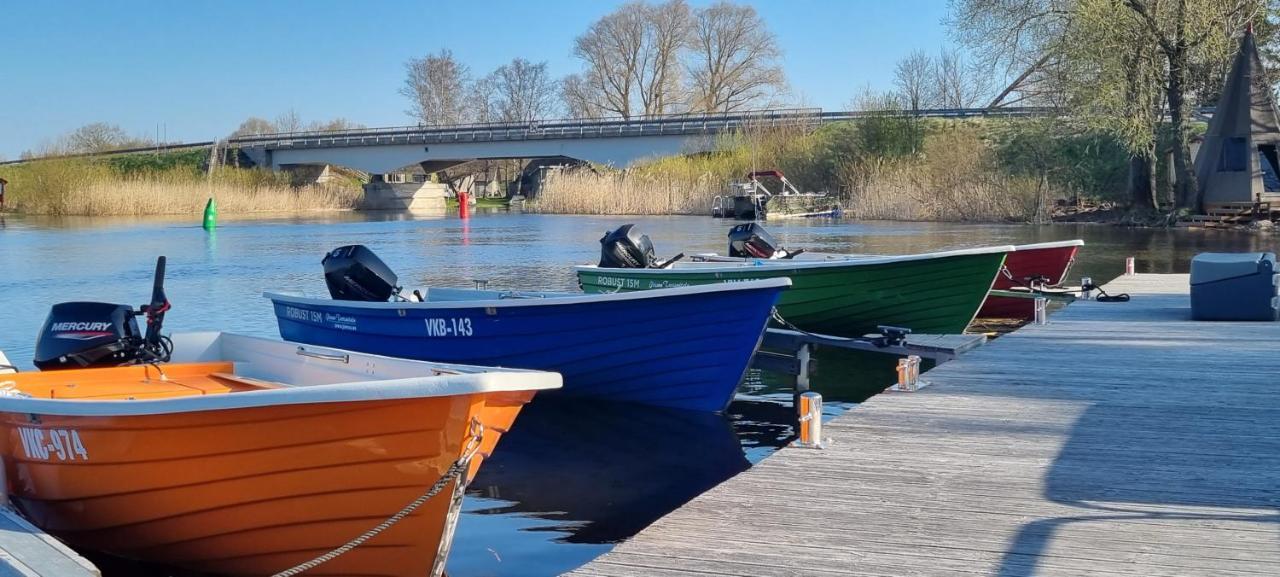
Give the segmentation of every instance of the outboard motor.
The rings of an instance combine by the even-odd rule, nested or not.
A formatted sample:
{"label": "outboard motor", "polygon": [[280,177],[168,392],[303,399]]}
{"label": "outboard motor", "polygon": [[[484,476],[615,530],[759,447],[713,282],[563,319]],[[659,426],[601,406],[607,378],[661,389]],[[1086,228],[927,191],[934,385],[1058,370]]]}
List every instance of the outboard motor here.
{"label": "outboard motor", "polygon": [[362,245],[348,245],[332,250],[322,260],[326,283],[333,300],[386,302],[401,289],[397,285],[397,276],[373,251]]}
{"label": "outboard motor", "polygon": [[730,257],[769,259],[787,254],[777,244],[774,238],[763,227],[756,223],[747,223],[733,227],[728,234],[729,242],[728,253]]}
{"label": "outboard motor", "polygon": [[606,233],[600,241],[602,246],[599,268],[655,268],[656,259],[652,243],[647,235],[641,234],[634,229],[634,224],[626,224],[613,231]]}
{"label": "outboard motor", "polygon": [[[135,312],[129,305],[89,302],[60,303],[53,306],[38,337],[33,362],[40,370],[73,369],[118,366],[138,363],[168,362],[172,352],[172,342],[160,334],[165,313],[171,307],[163,291],[165,257],[158,258],[151,302]],[[146,332],[140,331],[136,320],[138,316],[146,316]]]}

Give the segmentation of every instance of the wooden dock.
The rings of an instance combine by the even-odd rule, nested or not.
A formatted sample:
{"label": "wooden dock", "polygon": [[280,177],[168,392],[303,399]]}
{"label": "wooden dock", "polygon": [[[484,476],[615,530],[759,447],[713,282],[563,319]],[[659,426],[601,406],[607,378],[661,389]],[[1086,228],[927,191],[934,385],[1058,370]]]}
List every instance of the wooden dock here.
{"label": "wooden dock", "polygon": [[0,577],[96,577],[101,574],[91,563],[60,542],[36,528],[9,506],[0,504]]}
{"label": "wooden dock", "polygon": [[1049,325],[1025,327],[921,375],[931,385],[914,393],[885,393],[826,423],[827,450],[785,448],[675,511],[572,575],[608,577],[727,576],[1085,576],[1280,576],[1280,323],[1214,323],[1190,321],[1187,275],[1140,275],[1117,279],[1104,290],[1134,296],[1129,303],[1075,302],[1051,317]]}

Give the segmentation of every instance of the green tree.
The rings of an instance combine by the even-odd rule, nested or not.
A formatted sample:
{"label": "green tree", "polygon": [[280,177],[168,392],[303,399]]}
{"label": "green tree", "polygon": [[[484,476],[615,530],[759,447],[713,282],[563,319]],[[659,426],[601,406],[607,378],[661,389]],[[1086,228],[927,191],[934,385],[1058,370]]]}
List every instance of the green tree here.
{"label": "green tree", "polygon": [[1064,61],[1071,68],[1064,88],[1071,94],[1067,100],[1074,114],[1092,128],[1107,132],[1125,146],[1129,160],[1127,187],[1129,201],[1135,207],[1154,208],[1159,206],[1154,169],[1157,158],[1157,132],[1163,117],[1164,96],[1160,87],[1164,84],[1164,66],[1148,40],[1147,32],[1134,14],[1119,8],[1114,0],[1080,0],[1063,49]]}
{"label": "green tree", "polygon": [[1165,96],[1174,137],[1174,170],[1177,177],[1175,197],[1180,206],[1200,209],[1203,202],[1196,179],[1189,144],[1191,134],[1189,125],[1191,78],[1192,63],[1198,60],[1221,58],[1235,33],[1243,28],[1243,24],[1261,15],[1265,7],[1264,0],[1124,0],[1124,6],[1135,14],[1166,64]]}

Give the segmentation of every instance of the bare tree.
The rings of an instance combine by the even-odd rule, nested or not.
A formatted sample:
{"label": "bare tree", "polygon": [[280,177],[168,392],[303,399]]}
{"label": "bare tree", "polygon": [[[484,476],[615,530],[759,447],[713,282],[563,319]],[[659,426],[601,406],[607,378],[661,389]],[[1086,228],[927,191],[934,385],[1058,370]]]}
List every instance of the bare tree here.
{"label": "bare tree", "polygon": [[301,117],[293,108],[279,115],[274,122],[277,131],[283,133],[301,132],[304,126]]}
{"label": "bare tree", "polygon": [[430,126],[462,123],[469,119],[467,104],[471,80],[469,68],[456,60],[450,50],[442,49],[439,53],[409,60],[405,64],[407,75],[400,93],[410,99],[413,105],[407,114]]}
{"label": "bare tree", "polygon": [[591,119],[601,118],[604,114],[593,92],[592,88],[582,74],[570,74],[560,81],[560,96],[563,107],[570,118]]}
{"label": "bare tree", "polygon": [[65,144],[63,148],[70,152],[102,152],[125,147],[130,139],[127,135],[119,126],[102,122],[97,122],[82,126],[70,133],[64,138]]}
{"label": "bare tree", "polygon": [[977,55],[978,63],[993,73],[1004,76],[1007,83],[989,103],[988,107],[1005,106],[1018,103],[1060,104],[1062,95],[1059,61],[1062,57],[1063,41],[1075,10],[1076,0],[952,0],[951,15],[948,21],[956,38]]}
{"label": "bare tree", "polygon": [[593,106],[605,112],[628,118],[633,114],[633,103],[637,89],[636,83],[645,36],[645,5],[638,0],[623,6],[592,24],[584,34],[575,39],[574,54],[586,64],[580,94],[590,97]]}
{"label": "bare tree", "polygon": [[505,122],[528,122],[546,118],[554,114],[557,91],[557,86],[548,73],[546,61],[535,64],[521,58],[516,58],[509,63],[498,68],[486,78],[485,84],[490,87],[487,100],[497,120]]}
{"label": "bare tree", "polygon": [[937,99],[933,60],[924,52],[918,50],[911,53],[896,64],[894,75],[894,84],[900,98],[907,110],[913,112],[934,107]]}
{"label": "bare tree", "polygon": [[497,100],[495,96],[497,79],[493,73],[473,81],[467,91],[470,109],[469,118],[477,122],[497,122],[501,120],[500,116],[497,110]]}
{"label": "bare tree", "polygon": [[339,117],[325,122],[312,122],[307,125],[307,130],[312,131],[344,131],[361,129],[367,126],[350,121],[344,118]]}
{"label": "bare tree", "polygon": [[656,115],[674,112],[682,99],[680,51],[688,44],[691,28],[691,12],[684,0],[671,0],[661,5],[644,5],[641,12],[643,25],[643,40],[635,73],[641,108],[646,115]]}
{"label": "bare tree", "polygon": [[785,77],[778,63],[781,54],[775,38],[753,7],[737,5],[722,1],[698,10],[694,18],[691,45],[691,58],[687,65],[692,85],[690,108],[695,111],[728,112],[765,104],[785,88]]}
{"label": "bare tree", "polygon": [[253,136],[267,134],[278,132],[277,127],[271,122],[265,119],[258,117],[250,117],[241,123],[237,129],[231,133],[230,137]]}
{"label": "bare tree", "polygon": [[945,108],[968,108],[976,106],[988,95],[989,86],[985,72],[965,62],[964,58],[958,50],[944,48],[933,62],[932,74],[935,94],[934,105]]}

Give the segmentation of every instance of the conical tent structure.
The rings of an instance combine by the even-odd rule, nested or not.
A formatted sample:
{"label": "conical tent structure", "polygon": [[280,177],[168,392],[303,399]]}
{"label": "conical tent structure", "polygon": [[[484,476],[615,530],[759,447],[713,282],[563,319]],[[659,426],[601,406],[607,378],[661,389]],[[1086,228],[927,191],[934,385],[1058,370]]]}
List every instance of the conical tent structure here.
{"label": "conical tent structure", "polygon": [[1280,199],[1280,160],[1277,156],[1277,146],[1280,142],[1280,120],[1250,26],[1244,36],[1195,162],[1196,176],[1205,205]]}

